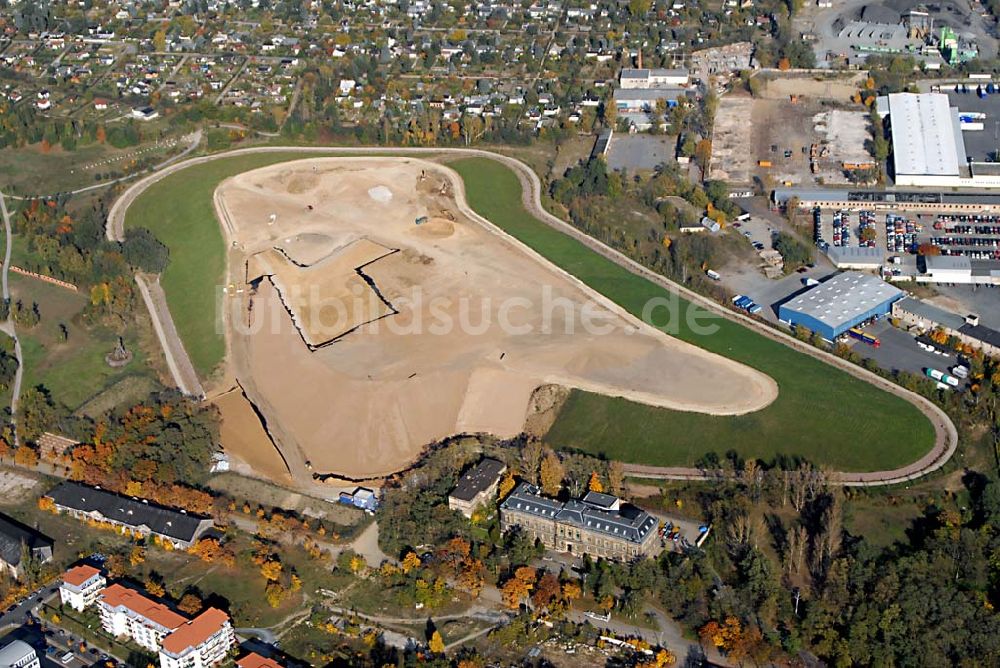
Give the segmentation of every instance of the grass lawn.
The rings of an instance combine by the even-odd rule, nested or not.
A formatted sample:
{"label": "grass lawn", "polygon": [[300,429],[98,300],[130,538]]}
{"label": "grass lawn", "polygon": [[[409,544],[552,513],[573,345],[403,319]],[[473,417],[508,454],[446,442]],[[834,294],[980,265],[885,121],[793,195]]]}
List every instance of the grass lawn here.
{"label": "grass lawn", "polygon": [[[660,465],[692,465],[709,450],[721,455],[732,449],[744,457],[770,459],[777,455],[799,456],[846,471],[862,471],[896,467],[915,461],[932,447],[934,429],[916,407],[869,384],[728,320],[717,319],[718,331],[711,335],[696,335],[683,317],[674,336],[758,369],[775,379],[780,388],[779,398],[765,410],[739,417],[718,417],[661,409],[583,392],[573,392],[546,438],[555,446],[578,449],[624,461]],[[649,299],[669,294],[648,280],[634,275],[529,215],[521,205],[521,187],[514,173],[494,160],[474,158],[449,163],[462,175],[472,208],[576,277],[638,316]],[[681,299],[681,313],[689,303]]]}
{"label": "grass lawn", "polygon": [[203,601],[228,609],[237,627],[271,627],[310,606],[308,600],[316,598],[315,591],[320,588],[337,589],[344,579],[333,574],[328,564],[310,558],[301,547],[284,545],[280,549],[281,560],[286,569],[293,569],[302,580],[302,589],[288,595],[277,608],[272,608],[265,600],[266,582],[247,552],[252,542],[247,534],[236,532],[231,538],[237,557],[233,567],[229,568],[220,563],[206,564],[198,558],[182,551],[168,552],[152,548],[147,551],[147,561],[141,566],[144,572],[154,570],[163,576],[168,596],[178,599],[188,589],[198,590]]}
{"label": "grass lawn", "polygon": [[331,634],[315,626],[299,623],[281,638],[282,651],[306,661],[313,665],[340,665],[331,663],[335,659],[346,662],[352,654],[355,646],[360,646],[360,642],[347,636],[339,634]]}
{"label": "grass lawn", "polygon": [[[43,153],[38,145],[0,150],[0,182],[5,193],[24,196],[45,195],[94,185],[102,182],[96,180],[95,175],[99,173],[106,174],[112,171],[123,173],[130,159],[117,160],[94,168],[84,169],[86,165],[96,162],[130,154],[149,145],[139,146],[120,150],[108,145],[93,144],[71,152],[64,151],[58,146],[52,147],[48,153]],[[166,156],[166,149],[157,149],[143,156]]]}
{"label": "grass lawn", "polygon": [[[897,467],[918,459],[933,445],[933,427],[913,405],[733,322],[719,319],[716,334],[697,337],[683,321],[675,336],[759,369],[774,378],[780,387],[780,398],[764,410],[742,417],[717,417],[666,410],[575,391],[547,436],[552,445],[583,450],[623,461],[663,465],[692,465],[708,451],[721,455],[732,449],[742,456],[768,460],[777,455],[801,456],[843,471],[863,471]],[[219,182],[233,174],[303,156],[291,150],[287,153],[246,155],[198,165],[173,174],[151,187],[128,209],[126,225],[149,227],[171,250],[171,262],[162,279],[175,323],[198,373],[206,377],[224,359],[224,341],[216,325],[215,303],[224,271],[225,253],[221,233],[212,208],[212,195]],[[637,315],[650,298],[667,296],[667,291],[625,270],[529,215],[521,205],[519,181],[509,169],[490,159],[469,158],[449,163],[462,175],[471,207],[555,263]]]}
{"label": "grass lawn", "polygon": [[923,515],[922,506],[913,499],[902,498],[897,500],[895,504],[887,503],[884,499],[860,497],[848,500],[845,504],[845,527],[852,535],[864,537],[870,543],[878,547],[888,547],[897,542],[905,544],[908,540],[907,533],[916,519]]}
{"label": "grass lawn", "polygon": [[[125,336],[126,346],[133,354],[133,360],[123,368],[113,369],[104,362],[105,355],[112,351],[117,342],[117,334],[102,327],[84,327],[77,317],[87,304],[87,296],[36,279],[11,273],[8,277],[13,301],[20,299],[29,306],[33,301],[38,303],[41,316],[40,323],[31,329],[17,326],[25,362],[24,389],[43,384],[56,400],[75,410],[90,398],[124,378],[137,377],[152,381],[152,373],[145,361],[142,350],[134,331]],[[60,325],[67,327],[68,337],[64,340]]]}

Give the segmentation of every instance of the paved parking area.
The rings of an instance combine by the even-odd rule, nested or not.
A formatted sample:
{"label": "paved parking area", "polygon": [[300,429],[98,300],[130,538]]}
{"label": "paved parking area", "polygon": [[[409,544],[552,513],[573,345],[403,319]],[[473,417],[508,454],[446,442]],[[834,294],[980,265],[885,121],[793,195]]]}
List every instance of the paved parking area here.
{"label": "paved parking area", "polygon": [[676,540],[667,537],[665,541],[666,547],[671,550],[681,552],[687,547],[696,546],[701,534],[700,529],[703,523],[669,514],[656,510],[649,510],[648,512],[658,518],[665,526],[673,529],[672,533],[676,536]]}
{"label": "paved parking area", "polygon": [[663,135],[638,134],[634,135],[620,135],[616,133],[611,142],[607,158],[607,165],[614,170],[652,170],[662,164],[675,162],[674,156],[676,137]]}
{"label": "paved parking area", "polygon": [[[42,628],[37,624],[29,626],[23,625],[15,628],[11,633],[0,640],[0,645],[4,645],[15,639],[21,640],[34,647],[42,668],[83,668],[101,663],[100,658],[101,654],[99,650],[89,648],[85,653],[78,650],[81,639],[65,632],[62,636],[50,625],[46,625],[46,632],[42,633]],[[68,652],[73,656],[65,662],[61,660]]]}
{"label": "paved parking area", "polygon": [[824,263],[802,273],[795,272],[778,279],[767,279],[758,267],[727,265],[721,272],[723,285],[735,294],[745,294],[765,308],[759,315],[771,322],[777,323],[778,305],[808,289],[804,284],[806,277],[822,281],[836,273],[836,269]]}
{"label": "paved parking area", "polygon": [[1000,331],[1000,287],[990,286],[952,286],[936,285],[935,289],[940,295],[927,300],[935,305],[963,316],[969,313],[980,314],[980,324]]}
{"label": "paved parking area", "polygon": [[958,363],[957,355],[941,355],[925,351],[918,346],[914,336],[906,331],[893,327],[885,318],[864,329],[880,339],[880,346],[875,348],[858,341],[853,341],[854,350],[864,357],[871,358],[884,369],[894,371],[906,371],[923,376],[925,368],[934,368],[946,372]]}

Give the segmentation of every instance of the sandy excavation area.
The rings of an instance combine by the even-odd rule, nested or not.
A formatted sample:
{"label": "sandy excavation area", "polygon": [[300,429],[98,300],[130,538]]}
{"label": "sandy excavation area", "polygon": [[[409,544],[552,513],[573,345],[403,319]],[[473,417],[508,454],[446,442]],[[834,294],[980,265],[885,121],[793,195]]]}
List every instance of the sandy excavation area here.
{"label": "sandy excavation area", "polygon": [[489,432],[505,438],[522,432],[532,393],[541,385],[554,384],[608,394],[668,408],[717,414],[740,414],[760,409],[777,397],[776,383],[757,371],[676,340],[636,320],[474,214],[454,197],[458,176],[439,165],[415,158],[313,158],[262,168],[233,177],[220,185],[215,198],[230,223],[230,281],[227,320],[231,367],[296,477],[330,473],[354,479],[379,477],[410,465],[430,442],[458,433]]}

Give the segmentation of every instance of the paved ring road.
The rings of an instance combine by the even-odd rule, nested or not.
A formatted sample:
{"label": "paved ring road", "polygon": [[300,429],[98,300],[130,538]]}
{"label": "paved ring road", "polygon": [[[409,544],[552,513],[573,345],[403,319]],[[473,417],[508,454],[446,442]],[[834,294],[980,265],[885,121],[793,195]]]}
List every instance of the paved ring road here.
{"label": "paved ring road", "polygon": [[[530,213],[550,226],[572,237],[616,264],[723,317],[741,324],[804,354],[810,355],[912,403],[930,420],[935,430],[935,444],[929,452],[917,461],[894,470],[857,473],[840,472],[831,474],[831,483],[847,486],[879,486],[909,482],[940,469],[953,455],[957,448],[958,434],[954,424],[944,411],[927,399],[860,367],[812,346],[743,314],[737,313],[654,272],[549,213],[541,204],[541,181],[532,169],[517,159],[479,149],[445,148],[401,148],[261,146],[238,149],[176,162],[134,183],[115,202],[109,212],[106,233],[109,240],[123,240],[125,214],[128,208],[145,189],[176,171],[214,160],[254,153],[294,152],[303,154],[448,155],[486,158],[498,161],[513,170],[521,182],[523,204]],[[203,397],[201,386],[173,324],[161,290],[158,299],[145,300],[174,379],[180,389],[189,395]],[[663,467],[625,464],[626,473],[633,476],[658,479],[701,480],[717,479],[720,474],[687,467]],[[463,187],[456,189],[456,200],[463,213],[481,221],[481,217],[468,207]],[[461,178],[455,182],[461,187]]]}

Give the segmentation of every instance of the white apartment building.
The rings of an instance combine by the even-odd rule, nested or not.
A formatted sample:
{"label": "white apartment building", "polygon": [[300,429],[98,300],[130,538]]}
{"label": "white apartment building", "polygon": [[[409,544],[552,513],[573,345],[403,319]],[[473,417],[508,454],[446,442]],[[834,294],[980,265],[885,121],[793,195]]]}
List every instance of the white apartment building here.
{"label": "white apartment building", "polygon": [[222,662],[236,642],[235,635],[229,616],[224,612],[215,608],[209,608],[190,621],[179,627],[162,640],[159,656],[161,668],[208,668]]}
{"label": "white apartment building", "polygon": [[625,89],[652,89],[666,87],[683,87],[688,85],[690,78],[688,70],[684,69],[647,69],[625,68],[620,72],[619,87]]}
{"label": "white apartment building", "polygon": [[19,640],[15,640],[0,648],[0,667],[5,668],[40,668],[40,662],[35,651],[30,645],[23,641]]}
{"label": "white apartment building", "polygon": [[126,588],[118,584],[112,584],[100,593],[97,602],[103,629],[115,637],[128,637],[144,648],[152,652],[159,652],[161,641],[174,630],[184,625],[188,620],[183,616],[131,589]]}
{"label": "white apartment building", "polygon": [[64,574],[59,590],[62,604],[67,605],[78,611],[82,611],[96,603],[98,596],[106,585],[106,580],[98,568],[88,565],[79,565],[70,569]]}

